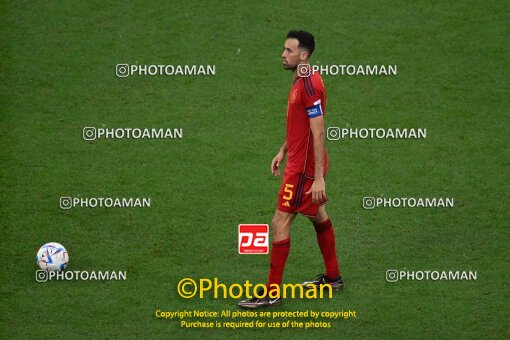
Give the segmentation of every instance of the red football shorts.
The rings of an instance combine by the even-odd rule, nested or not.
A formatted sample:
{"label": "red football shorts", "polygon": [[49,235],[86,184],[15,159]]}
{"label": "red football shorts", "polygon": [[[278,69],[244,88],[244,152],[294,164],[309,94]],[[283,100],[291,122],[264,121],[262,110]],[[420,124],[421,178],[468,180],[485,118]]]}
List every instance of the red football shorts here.
{"label": "red football shorts", "polygon": [[283,212],[292,213],[300,213],[306,216],[314,217],[316,216],[320,205],[323,205],[327,200],[319,204],[312,204],[312,197],[311,193],[305,194],[311,187],[314,180],[301,173],[286,173],[285,171],[281,188],[280,188],[277,206],[277,209]]}

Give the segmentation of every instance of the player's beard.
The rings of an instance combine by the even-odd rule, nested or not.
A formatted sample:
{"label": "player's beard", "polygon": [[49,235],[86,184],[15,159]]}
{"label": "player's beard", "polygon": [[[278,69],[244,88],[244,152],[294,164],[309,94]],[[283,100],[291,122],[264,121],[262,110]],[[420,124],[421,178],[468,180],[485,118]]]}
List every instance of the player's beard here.
{"label": "player's beard", "polygon": [[296,70],[298,65],[294,65],[288,64],[283,63],[283,66],[285,70],[295,71]]}

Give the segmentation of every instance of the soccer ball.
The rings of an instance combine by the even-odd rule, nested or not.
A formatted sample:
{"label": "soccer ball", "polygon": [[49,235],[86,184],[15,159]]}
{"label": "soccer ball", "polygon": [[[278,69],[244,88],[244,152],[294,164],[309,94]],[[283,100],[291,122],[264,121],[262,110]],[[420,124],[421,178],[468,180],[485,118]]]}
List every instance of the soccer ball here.
{"label": "soccer ball", "polygon": [[63,271],[66,267],[68,263],[69,259],[68,254],[66,250],[61,244],[55,242],[51,242],[43,245],[39,250],[36,257],[36,262],[39,267],[43,270],[48,271]]}

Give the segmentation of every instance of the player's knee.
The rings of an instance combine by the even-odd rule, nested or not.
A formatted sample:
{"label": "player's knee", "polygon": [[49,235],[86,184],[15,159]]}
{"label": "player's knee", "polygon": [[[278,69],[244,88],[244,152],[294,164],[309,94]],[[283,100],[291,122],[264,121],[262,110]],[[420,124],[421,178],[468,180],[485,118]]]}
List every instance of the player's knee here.
{"label": "player's knee", "polygon": [[271,222],[272,226],[272,232],[273,238],[274,240],[278,240],[285,239],[289,237],[289,228],[287,225],[286,221],[278,216],[275,216]]}
{"label": "player's knee", "polygon": [[278,229],[282,224],[282,220],[278,216],[274,216],[271,222],[271,227],[272,225],[273,230]]}

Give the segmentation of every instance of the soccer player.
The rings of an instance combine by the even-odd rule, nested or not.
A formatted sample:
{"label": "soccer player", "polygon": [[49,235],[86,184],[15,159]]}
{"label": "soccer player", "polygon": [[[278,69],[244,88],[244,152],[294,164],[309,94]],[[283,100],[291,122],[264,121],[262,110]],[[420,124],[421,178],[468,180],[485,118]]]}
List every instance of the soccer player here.
{"label": "soccer player", "polygon": [[[280,167],[286,156],[288,156],[275,214],[272,220],[272,228],[273,240],[270,257],[270,266],[267,284],[268,292],[281,284],[286,261],[290,250],[290,226],[297,214],[301,213],[311,221],[315,228],[317,239],[325,265],[325,272],[314,279],[303,283],[304,288],[329,284],[335,291],[344,287],[339,269],[335,246],[335,236],[332,224],[328,216],[324,205],[327,200],[325,185],[325,177],[328,167],[328,157],[325,147],[324,119],[326,103],[326,92],[320,73],[310,71],[309,59],[315,48],[314,36],[304,31],[290,31],[285,42],[282,57],[283,67],[293,72],[294,80],[288,98],[286,140],[271,163],[271,172],[276,176],[280,176]],[[245,308],[257,308],[281,304],[281,297],[272,298],[268,293],[264,298],[256,298],[240,301],[239,306]]]}

